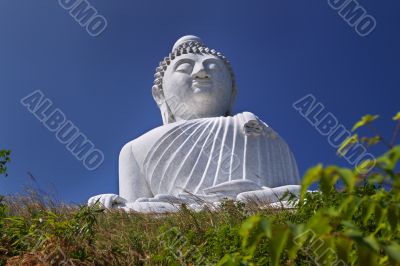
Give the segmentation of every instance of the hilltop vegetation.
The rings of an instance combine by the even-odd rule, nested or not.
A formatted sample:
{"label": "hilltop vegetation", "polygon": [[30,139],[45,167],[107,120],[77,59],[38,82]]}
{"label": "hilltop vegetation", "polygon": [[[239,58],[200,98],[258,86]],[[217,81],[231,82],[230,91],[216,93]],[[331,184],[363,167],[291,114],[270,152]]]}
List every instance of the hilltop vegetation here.
{"label": "hilltop vegetation", "polygon": [[[339,151],[342,155],[356,140],[372,145],[384,142],[388,145],[388,151],[374,161],[367,161],[354,169],[320,165],[310,168],[302,179],[302,190],[299,199],[294,195],[285,195],[285,199],[293,202],[295,209],[274,208],[256,202],[247,205],[226,201],[218,208],[207,208],[200,212],[194,212],[183,206],[178,213],[158,215],[105,211],[98,206],[93,207],[56,204],[47,199],[34,194],[28,196],[2,197],[0,201],[0,265],[400,265],[400,173],[399,169],[400,145],[396,147],[394,141],[389,142],[378,136],[360,139],[356,136],[344,143]],[[5,173],[10,152],[0,154],[0,175]],[[367,116],[357,123],[355,129],[372,123],[377,117]],[[318,183],[319,192],[307,192],[312,183]],[[398,135],[399,123],[394,136]],[[393,120],[400,120],[399,114]]]}

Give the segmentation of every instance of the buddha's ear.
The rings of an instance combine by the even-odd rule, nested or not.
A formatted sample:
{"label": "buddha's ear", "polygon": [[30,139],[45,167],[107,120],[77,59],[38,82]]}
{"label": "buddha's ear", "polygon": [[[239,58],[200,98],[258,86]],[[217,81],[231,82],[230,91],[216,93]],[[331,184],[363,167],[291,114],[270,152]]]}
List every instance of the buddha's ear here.
{"label": "buddha's ear", "polygon": [[165,99],[162,88],[161,86],[153,86],[152,89],[152,94],[154,99],[159,106],[163,104],[165,101]]}

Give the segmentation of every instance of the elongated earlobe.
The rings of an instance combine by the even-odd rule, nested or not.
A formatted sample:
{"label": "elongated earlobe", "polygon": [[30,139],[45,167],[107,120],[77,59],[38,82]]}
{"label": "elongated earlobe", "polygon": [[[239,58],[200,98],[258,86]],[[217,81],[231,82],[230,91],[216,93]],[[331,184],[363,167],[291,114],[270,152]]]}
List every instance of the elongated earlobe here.
{"label": "elongated earlobe", "polygon": [[152,88],[152,93],[153,97],[160,109],[162,117],[163,123],[163,124],[167,124],[175,122],[175,119],[168,105],[163,92],[161,85],[154,85]]}
{"label": "elongated earlobe", "polygon": [[171,123],[176,122],[175,117],[173,115],[171,110],[166,101],[164,101],[164,103],[160,105],[159,106],[162,117],[163,123],[164,125],[167,124]]}
{"label": "elongated earlobe", "polygon": [[163,92],[162,87],[157,85],[154,85],[152,88],[152,93],[153,97],[156,102],[158,106],[160,106],[165,102],[165,98]]}

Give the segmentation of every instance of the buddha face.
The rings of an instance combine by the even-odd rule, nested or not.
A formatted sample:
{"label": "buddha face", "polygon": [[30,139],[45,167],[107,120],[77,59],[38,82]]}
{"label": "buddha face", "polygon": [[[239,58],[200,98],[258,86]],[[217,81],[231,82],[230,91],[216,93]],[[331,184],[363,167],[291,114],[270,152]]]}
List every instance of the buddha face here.
{"label": "buddha face", "polygon": [[234,96],[232,86],[232,79],[229,71],[224,62],[214,55],[196,54],[189,53],[180,56],[172,60],[165,72],[163,80],[163,99],[170,109],[176,121],[193,119],[198,118],[224,116],[229,112]]}

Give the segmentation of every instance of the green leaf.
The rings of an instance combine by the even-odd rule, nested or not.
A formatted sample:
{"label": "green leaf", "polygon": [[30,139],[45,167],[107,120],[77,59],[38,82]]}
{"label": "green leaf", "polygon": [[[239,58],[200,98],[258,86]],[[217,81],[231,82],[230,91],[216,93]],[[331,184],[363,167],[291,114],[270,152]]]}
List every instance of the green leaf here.
{"label": "green leaf", "polygon": [[338,259],[343,261],[344,262],[349,264],[350,260],[350,256],[352,249],[353,241],[350,240],[346,238],[336,238],[335,241],[335,245],[338,257]]}
{"label": "green leaf", "polygon": [[345,156],[346,153],[351,146],[358,142],[358,135],[356,134],[354,134],[343,141],[339,148],[338,147],[337,154],[340,156]]}
{"label": "green leaf", "polygon": [[389,222],[392,232],[395,233],[398,226],[399,218],[399,212],[398,207],[397,207],[393,204],[388,207],[388,211],[387,218]]}
{"label": "green leaf", "polygon": [[349,229],[356,230],[358,229],[356,225],[351,221],[343,220],[345,221],[341,221],[341,224],[347,228]]}
{"label": "green leaf", "polygon": [[389,172],[393,172],[395,169],[399,160],[400,160],[400,145],[394,147],[376,160],[379,166],[380,167],[386,171]]}
{"label": "green leaf", "polygon": [[389,257],[389,258],[397,263],[400,263],[400,245],[394,242],[393,242],[389,245],[384,247],[384,249],[386,253]]}
{"label": "green leaf", "polygon": [[369,158],[358,163],[356,167],[355,168],[356,171],[361,174],[368,174],[376,165],[376,161],[375,159],[371,160]]}
{"label": "green leaf", "polygon": [[332,238],[328,236],[328,237],[321,238],[313,244],[311,249],[314,256],[316,257],[313,257],[314,262],[318,265],[324,266],[323,265],[329,266],[334,265],[335,265],[335,261],[337,261],[337,255],[334,249],[334,242]]}
{"label": "green leaf", "polygon": [[298,225],[294,224],[289,224],[289,226],[291,230],[289,238],[292,240],[287,242],[288,255],[289,259],[293,260],[296,258],[298,250],[302,247],[304,243],[309,237],[310,233],[313,233],[310,231],[305,231],[305,227],[303,223]]}
{"label": "green leaf", "polygon": [[339,178],[338,171],[338,167],[334,166],[329,166],[324,169],[320,178],[319,187],[323,194],[329,194],[335,191],[335,185],[337,181]]}
{"label": "green leaf", "polygon": [[343,198],[340,204],[338,209],[341,213],[342,215],[342,219],[349,219],[352,217],[356,207],[355,204],[354,196],[350,194],[346,197]]}
{"label": "green leaf", "polygon": [[354,186],[356,181],[356,177],[353,172],[353,171],[347,168],[339,168],[338,166],[337,170],[341,177],[346,187],[348,192],[352,192],[354,190]]}
{"label": "green leaf", "polygon": [[379,244],[378,242],[373,235],[370,235],[363,238],[364,245],[365,244],[374,251],[377,252],[379,252],[380,246],[379,248]]}
{"label": "green leaf", "polygon": [[241,262],[239,258],[239,254],[237,253],[233,253],[235,254],[228,254],[223,257],[218,263],[217,266],[240,266],[241,264]]}
{"label": "green leaf", "polygon": [[7,169],[6,164],[11,161],[9,155],[10,157],[11,151],[9,150],[0,150],[0,174],[5,174],[3,175],[7,176]]}
{"label": "green leaf", "polygon": [[375,252],[371,252],[371,251],[367,246],[363,245],[359,245],[358,248],[358,265],[366,265],[373,266],[378,265],[378,256]]}
{"label": "green leaf", "polygon": [[374,213],[375,207],[376,207],[376,203],[374,202],[368,201],[368,198],[361,207],[362,215],[362,221],[365,227],[367,225],[368,221]]}
{"label": "green leaf", "polygon": [[376,115],[368,115],[370,114],[363,116],[360,121],[359,121],[353,126],[352,130],[353,132],[359,128],[368,124],[372,122],[378,118],[380,116]]}
{"label": "green leaf", "polygon": [[383,219],[385,218],[387,210],[382,208],[380,205],[375,205],[375,212],[374,210],[375,218],[375,222],[378,224],[380,224]]}
{"label": "green leaf", "polygon": [[371,146],[376,144],[380,142],[381,141],[381,137],[378,135],[377,135],[373,137],[362,137],[360,141],[361,141],[361,143],[368,145],[366,146]]}
{"label": "green leaf", "polygon": [[318,212],[312,217],[311,217],[305,227],[315,234],[318,235],[323,235],[331,232],[332,228],[330,225],[330,218],[322,212]]}
{"label": "green leaf", "polygon": [[10,156],[11,152],[10,150],[0,150],[0,157],[6,157]]}
{"label": "green leaf", "polygon": [[400,120],[400,112],[398,112],[393,118],[393,120],[398,121]]}
{"label": "green leaf", "polygon": [[310,185],[314,183],[315,182],[319,181],[323,173],[323,168],[322,164],[318,164],[318,165],[307,170],[302,180],[301,187],[300,196],[300,200],[302,201]]}
{"label": "green leaf", "polygon": [[375,174],[368,176],[368,180],[367,178],[368,183],[373,184],[382,184],[384,182],[385,178],[383,175],[375,173]]}
{"label": "green leaf", "polygon": [[344,232],[344,235],[348,237],[357,243],[361,245],[363,244],[363,233],[357,229],[351,229]]}
{"label": "green leaf", "polygon": [[239,232],[243,239],[242,244],[242,248],[247,251],[251,255],[253,255],[258,244],[263,237],[271,237],[271,222],[265,217],[264,217],[258,215],[250,217],[243,223],[241,228]]}
{"label": "green leaf", "polygon": [[286,244],[290,232],[288,228],[280,228],[273,232],[275,233],[272,236],[270,248],[271,251],[270,256],[271,254],[272,265],[277,266],[281,265],[280,264],[280,257]]}

